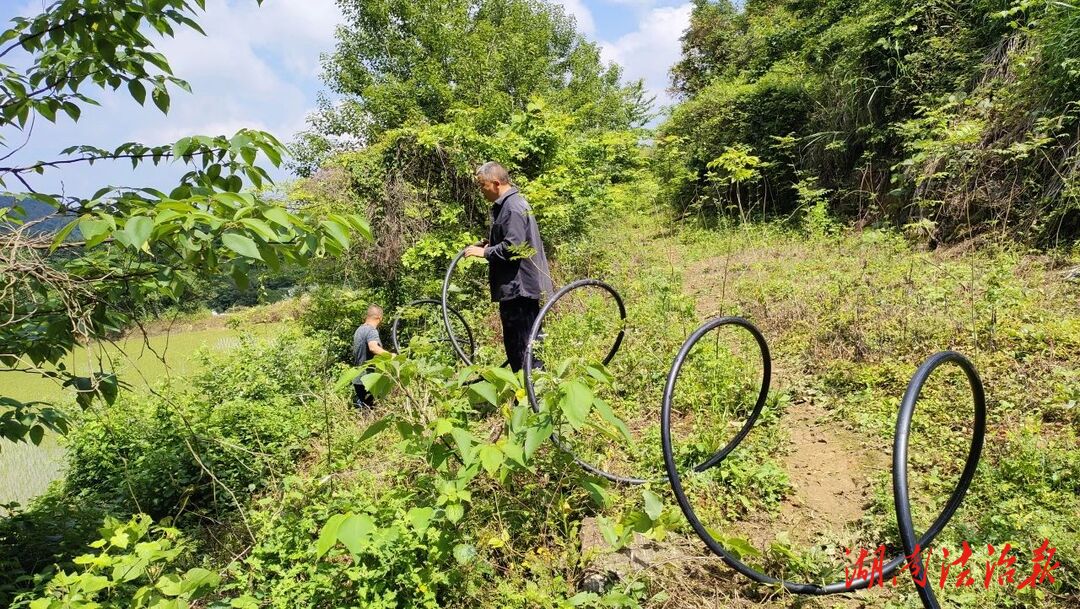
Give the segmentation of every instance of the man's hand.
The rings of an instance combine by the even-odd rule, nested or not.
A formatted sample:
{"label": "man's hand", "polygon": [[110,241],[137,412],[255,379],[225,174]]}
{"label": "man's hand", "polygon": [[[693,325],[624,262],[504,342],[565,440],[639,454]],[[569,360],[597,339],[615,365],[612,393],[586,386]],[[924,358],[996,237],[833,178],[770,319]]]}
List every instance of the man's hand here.
{"label": "man's hand", "polygon": [[464,254],[465,257],[485,257],[485,248],[481,246],[474,245],[466,248]]}

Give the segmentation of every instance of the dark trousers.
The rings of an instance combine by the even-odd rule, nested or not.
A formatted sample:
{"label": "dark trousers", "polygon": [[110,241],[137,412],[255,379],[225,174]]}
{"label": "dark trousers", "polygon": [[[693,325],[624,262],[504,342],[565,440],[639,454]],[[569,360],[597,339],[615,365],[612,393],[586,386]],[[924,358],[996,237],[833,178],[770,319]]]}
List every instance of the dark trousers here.
{"label": "dark trousers", "polygon": [[373,395],[369,392],[360,380],[364,375],[373,371],[372,367],[368,364],[361,364],[361,371],[353,381],[353,384],[355,393],[354,406],[361,409],[374,407],[375,399]]}
{"label": "dark trousers", "polygon": [[[519,297],[514,299],[498,302],[503,334],[503,340],[508,362],[512,371],[517,372],[523,368],[528,339],[533,325],[539,313],[540,308],[538,299]],[[540,368],[540,362],[534,359],[534,368]]]}
{"label": "dark trousers", "polygon": [[358,408],[370,408],[374,407],[374,397],[361,382],[354,382],[355,397],[354,406]]}

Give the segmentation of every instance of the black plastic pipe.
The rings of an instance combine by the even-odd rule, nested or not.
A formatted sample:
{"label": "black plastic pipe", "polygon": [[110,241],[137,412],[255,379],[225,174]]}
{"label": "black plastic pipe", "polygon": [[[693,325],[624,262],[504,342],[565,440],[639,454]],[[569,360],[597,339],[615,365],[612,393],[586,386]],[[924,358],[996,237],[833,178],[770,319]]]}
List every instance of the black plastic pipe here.
{"label": "black plastic pipe", "polygon": [[[537,414],[541,411],[537,398],[532,377],[534,357],[534,347],[537,342],[545,319],[555,304],[572,291],[591,286],[600,288],[608,292],[614,299],[618,307],[620,318],[620,330],[612,346],[603,360],[604,365],[609,364],[618,352],[625,335],[626,310],[621,297],[615,289],[607,283],[594,279],[583,279],[568,284],[554,294],[541,309],[531,329],[526,349],[523,367],[525,389],[531,407]],[[560,441],[557,434],[553,434],[550,439],[561,450],[571,456],[578,465],[588,472],[618,484],[637,485],[645,483],[645,479],[622,476],[605,471],[577,457],[572,450]]]}
{"label": "black plastic pipe", "polygon": [[940,365],[951,362],[959,366],[965,373],[973,395],[975,422],[972,439],[964,469],[957,487],[943,511],[942,527],[959,507],[976,471],[984,441],[986,424],[985,394],[981,380],[973,364],[965,356],[953,351],[944,351],[934,355],[921,365],[909,383],[902,400],[897,420],[894,442],[892,471],[894,503],[901,540],[906,554],[914,558],[911,573],[924,609],[940,609],[928,578],[923,585],[919,585],[918,573],[925,574],[925,567],[922,563],[921,553],[927,548],[927,544],[919,543],[916,556],[916,538],[911,513],[911,502],[908,489],[907,468],[910,430],[916,404],[922,389],[932,372]]}
{"label": "black plastic pipe", "polygon": [[[470,357],[475,359],[475,342],[472,330],[462,315],[456,310],[450,307],[444,307],[442,301],[437,299],[418,299],[412,301],[405,305],[404,309],[426,305],[433,305],[440,308],[444,311],[449,311],[462,325],[465,330],[468,340]],[[400,311],[394,318],[391,327],[391,342],[395,352],[401,352],[403,348],[399,341],[399,334],[400,324],[402,317]]]}
{"label": "black plastic pipe", "polygon": [[463,248],[452,260],[448,268],[442,285],[441,296],[441,303],[444,326],[451,344],[459,359],[467,365],[471,365],[473,359],[470,355],[466,355],[458,341],[451,325],[449,311],[451,310],[448,303],[448,298],[449,288],[453,274],[458,264],[463,257],[467,248]]}
{"label": "black plastic pipe", "polygon": [[[736,571],[757,582],[770,585],[780,585],[793,594],[824,595],[854,591],[868,587],[874,580],[869,577],[855,580],[850,583],[840,581],[825,585],[794,582],[775,578],[748,566],[725,549],[708,531],[696,514],[684,490],[674,457],[671,438],[671,412],[678,376],[692,348],[707,332],[724,325],[737,325],[747,329],[757,338],[761,334],[749,321],[735,317],[712,319],[700,327],[686,340],[675,358],[664,389],[661,414],[661,441],[667,477],[681,510],[695,532],[710,550]],[[904,399],[909,401],[907,421],[897,421],[908,427],[918,392],[931,370],[945,361],[956,361],[963,367],[971,382],[976,405],[976,429],[964,471],[945,508],[918,541],[919,548],[928,548],[958,508],[969,486],[980,456],[985,428],[985,407],[981,384],[973,366],[959,354],[947,352],[933,357],[918,371]],[[902,475],[903,496],[897,496],[898,523],[906,513],[907,535],[903,540],[907,554],[915,547],[914,532],[910,522],[910,509],[906,489],[906,476]],[[907,558],[902,554],[890,560],[883,568],[883,578],[891,577]],[[897,446],[904,449],[903,456],[894,456],[894,463],[906,463],[906,447],[907,437],[905,433],[902,442],[898,437]],[[722,459],[710,458],[711,466],[719,465]],[[894,477],[894,489],[900,486]],[[924,607],[937,607],[927,604],[924,597]]]}

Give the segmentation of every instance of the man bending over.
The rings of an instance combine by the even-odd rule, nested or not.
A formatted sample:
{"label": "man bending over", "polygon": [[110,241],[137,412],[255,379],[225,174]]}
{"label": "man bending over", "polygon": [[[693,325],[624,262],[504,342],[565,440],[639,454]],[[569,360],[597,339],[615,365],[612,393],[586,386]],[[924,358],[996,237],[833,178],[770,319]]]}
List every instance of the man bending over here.
{"label": "man bending over", "polygon": [[354,405],[358,408],[370,408],[374,406],[374,398],[362,383],[361,379],[369,370],[368,361],[380,354],[388,352],[382,347],[378,327],[383,318],[383,308],[373,304],[368,307],[364,323],[358,327],[354,334],[352,349],[353,362],[355,366],[361,367],[361,371],[353,380],[355,395]]}

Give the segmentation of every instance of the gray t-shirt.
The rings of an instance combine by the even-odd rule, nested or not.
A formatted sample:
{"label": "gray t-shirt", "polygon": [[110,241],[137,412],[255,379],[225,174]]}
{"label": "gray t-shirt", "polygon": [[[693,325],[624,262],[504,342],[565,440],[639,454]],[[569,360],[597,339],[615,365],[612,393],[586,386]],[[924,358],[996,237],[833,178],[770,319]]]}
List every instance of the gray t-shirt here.
{"label": "gray t-shirt", "polygon": [[[364,324],[358,327],[354,335],[352,347],[353,364],[357,366],[361,366],[373,357],[368,348],[368,342],[373,341],[381,347],[382,345],[380,337],[377,328]],[[354,383],[360,382],[361,374],[354,379]]]}

